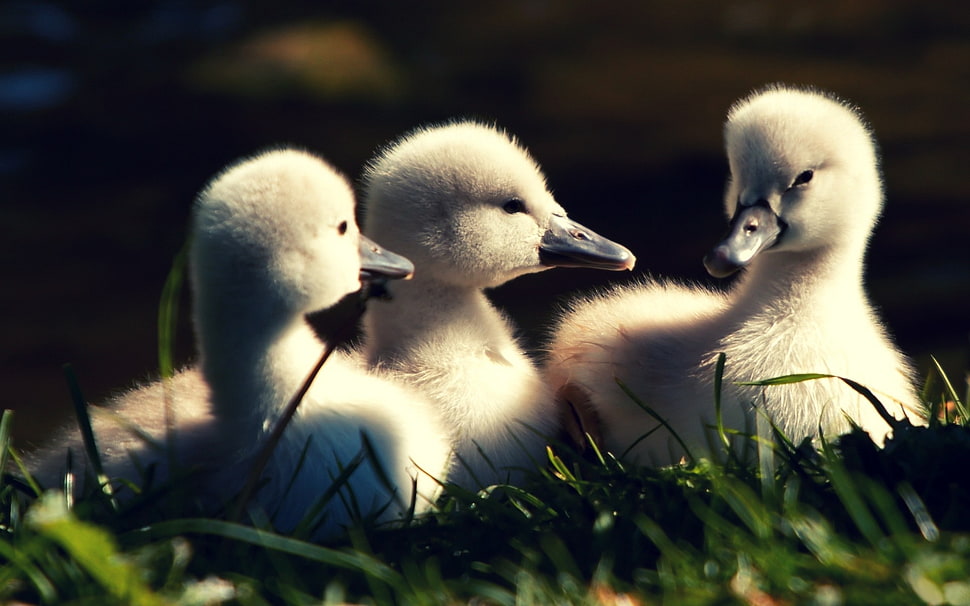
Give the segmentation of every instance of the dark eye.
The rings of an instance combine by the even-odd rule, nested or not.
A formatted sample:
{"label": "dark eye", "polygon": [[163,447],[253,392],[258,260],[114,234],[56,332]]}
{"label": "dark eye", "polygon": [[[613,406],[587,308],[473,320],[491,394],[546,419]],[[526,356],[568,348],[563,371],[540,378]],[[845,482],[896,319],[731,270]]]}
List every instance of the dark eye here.
{"label": "dark eye", "polygon": [[526,212],[524,201],[514,198],[507,201],[503,206],[504,211],[510,214],[522,213]]}
{"label": "dark eye", "polygon": [[348,230],[348,222],[346,221],[342,221],[337,227],[338,232],[340,235],[344,235]]}
{"label": "dark eye", "polygon": [[806,170],[799,174],[792,183],[791,187],[795,187],[806,184],[811,181],[814,175],[814,170]]}

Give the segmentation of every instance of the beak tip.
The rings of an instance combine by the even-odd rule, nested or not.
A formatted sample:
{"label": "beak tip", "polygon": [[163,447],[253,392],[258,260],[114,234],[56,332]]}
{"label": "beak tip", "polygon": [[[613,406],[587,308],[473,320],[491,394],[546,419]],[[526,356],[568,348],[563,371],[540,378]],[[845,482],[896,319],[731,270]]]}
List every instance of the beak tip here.
{"label": "beak tip", "polygon": [[625,266],[621,269],[631,271],[635,268],[637,258],[631,252]]}
{"label": "beak tip", "polygon": [[709,275],[718,278],[725,278],[737,272],[744,265],[738,263],[734,260],[730,259],[726,250],[723,246],[719,246],[703,257],[703,264]]}

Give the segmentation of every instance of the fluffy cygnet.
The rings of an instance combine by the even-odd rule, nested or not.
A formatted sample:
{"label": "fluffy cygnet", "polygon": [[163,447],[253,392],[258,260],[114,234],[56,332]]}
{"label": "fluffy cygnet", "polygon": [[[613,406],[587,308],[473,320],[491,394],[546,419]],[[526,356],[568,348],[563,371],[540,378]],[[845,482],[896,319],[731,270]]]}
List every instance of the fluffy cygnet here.
{"label": "fluffy cygnet", "polygon": [[[123,501],[134,495],[129,487],[170,492],[176,483],[185,488],[177,498],[188,498],[196,491],[188,486],[197,471],[210,463],[210,456],[219,440],[208,405],[209,387],[199,371],[193,368],[180,371],[170,379],[145,384],[112,398],[103,405],[87,407],[105,477],[112,480],[114,496]],[[58,431],[42,446],[24,455],[30,475],[45,489],[69,489],[75,497],[86,494],[88,482],[100,482],[88,457],[76,422]],[[72,485],[64,485],[69,472]],[[173,433],[166,432],[170,425]]]}
{"label": "fluffy cygnet", "polygon": [[685,454],[678,441],[617,384],[622,383],[641,402],[665,420],[695,454],[704,454],[713,436],[706,427],[715,423],[714,382],[717,354],[726,354],[722,407],[723,422],[730,429],[754,428],[754,416],[762,412],[794,441],[823,434],[833,437],[857,423],[880,442],[891,429],[871,404],[837,378],[761,388],[735,384],[797,373],[824,373],[847,377],[871,388],[894,416],[918,419],[919,402],[913,388],[911,367],[889,340],[862,288],[863,260],[866,244],[882,207],[883,196],[873,136],[855,108],[828,94],[776,85],[751,95],[732,106],[724,130],[731,175],[724,200],[731,232],[704,260],[710,274],[720,277],[748,267],[726,294],[654,279],[578,301],[563,315],[549,347],[547,377],[561,399],[570,402],[590,433],[600,436],[609,450],[646,463],[674,463]]}
{"label": "fluffy cygnet", "polygon": [[[346,180],[323,161],[305,152],[281,148],[235,164],[216,177],[201,193],[194,209],[190,263],[200,370],[187,370],[174,377],[176,411],[188,409],[189,421],[205,416],[202,430],[183,437],[181,418],[176,426],[180,460],[205,466],[197,484],[210,500],[224,501],[243,487],[255,456],[280,413],[323,353],[323,345],[304,318],[307,312],[328,308],[360,288],[363,273],[403,278],[413,267],[407,260],[382,250],[360,235],[354,217],[354,197]],[[415,487],[417,491],[416,512],[426,511],[438,492],[437,478],[443,478],[451,456],[451,442],[427,400],[415,391],[368,370],[347,354],[336,351],[318,374],[268,462],[255,498],[280,530],[291,530],[310,512],[344,470],[359,465],[319,515],[314,537],[329,537],[359,515],[383,521],[397,520],[409,509]],[[162,415],[145,410],[162,408],[165,387],[160,382],[132,393],[121,404],[121,412],[154,423],[145,429],[154,436],[165,431],[154,426]]]}
{"label": "fluffy cygnet", "polygon": [[634,256],[626,249],[571,221],[546,187],[545,178],[526,150],[507,134],[492,127],[469,121],[417,130],[393,143],[373,158],[364,175],[365,233],[415,261],[415,278],[395,289],[395,304],[372,309],[365,319],[365,350],[370,363],[390,371],[419,388],[434,401],[454,437],[459,461],[449,474],[449,481],[471,488],[519,479],[521,470],[543,463],[546,438],[559,430],[553,395],[514,337],[511,323],[491,305],[483,292],[519,276],[557,266],[619,270],[633,268]]}

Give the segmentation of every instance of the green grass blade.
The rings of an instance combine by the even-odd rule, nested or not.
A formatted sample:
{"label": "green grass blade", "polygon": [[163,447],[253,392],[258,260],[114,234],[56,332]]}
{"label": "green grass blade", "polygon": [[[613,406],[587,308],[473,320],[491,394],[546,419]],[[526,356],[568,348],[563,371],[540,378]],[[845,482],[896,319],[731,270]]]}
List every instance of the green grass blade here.
{"label": "green grass blade", "polygon": [[946,394],[959,406],[965,406],[952,384],[936,357],[931,355],[930,357],[936,371],[944,383],[946,390]]}
{"label": "green grass blade", "polygon": [[585,432],[585,436],[588,444],[589,444],[592,451],[600,465],[605,467],[607,462],[603,452],[602,451],[599,444],[597,444],[593,437],[589,432]]}
{"label": "green grass blade", "polygon": [[165,281],[160,298],[157,323],[158,331],[158,358],[160,375],[163,379],[172,377],[174,373],[174,349],[180,297],[188,263],[188,256],[191,244],[188,240],[178,252]]}
{"label": "green grass blade", "polygon": [[24,545],[14,547],[13,543],[6,541],[0,541],[0,560],[5,560],[0,573],[0,599],[3,599],[3,589],[10,586],[13,580],[7,577],[16,577],[16,571],[21,572],[27,579],[40,596],[42,602],[51,604],[58,603],[57,597],[58,593],[55,586],[40,567],[35,564],[25,553]]}
{"label": "green grass blade", "polygon": [[828,477],[844,508],[856,526],[869,543],[878,548],[885,536],[862,494],[858,478],[852,476],[834,453],[827,449],[828,467]]}
{"label": "green grass blade", "polygon": [[820,373],[800,373],[754,381],[739,382],[738,385],[751,386],[772,386],[790,384],[812,380],[831,378],[841,380],[871,403],[878,413],[891,427],[895,428],[906,424],[890,415],[880,400],[865,386],[851,379],[835,375]]}
{"label": "green grass blade", "polygon": [[189,518],[160,522],[129,533],[132,539],[141,542],[147,539],[155,540],[188,534],[214,536],[294,555],[316,563],[329,565],[352,571],[362,572],[369,577],[398,588],[402,580],[399,573],[389,566],[371,555],[357,551],[342,551],[313,544],[240,524],[219,520],[200,518]]}
{"label": "green grass blade", "polygon": [[722,388],[723,376],[726,359],[726,355],[721,351],[717,358],[714,379],[714,399],[716,426],[719,438],[726,449],[730,450],[730,441],[725,432],[722,416]]}
{"label": "green grass blade", "polygon": [[12,452],[12,439],[11,434],[14,414],[14,410],[4,409],[0,420],[0,487],[2,489],[4,485],[2,472],[7,469],[7,461],[9,453]]}
{"label": "green grass blade", "polygon": [[166,604],[166,600],[156,594],[146,585],[137,568],[120,553],[111,535],[103,529],[75,518],[66,507],[62,498],[54,492],[41,498],[28,513],[28,524],[50,540],[58,544],[109,594],[122,602],[139,606],[152,606]]}
{"label": "green grass blade", "polygon": [[[679,435],[668,422],[655,411],[645,403],[640,400],[620,379],[615,379],[617,384],[631,400],[639,406],[643,410],[660,423],[661,426],[666,429],[682,448],[688,460],[696,461],[691,451]],[[628,452],[636,443],[626,450]]]}
{"label": "green grass blade", "polygon": [[175,375],[174,354],[179,305],[183,285],[188,264],[188,256],[192,241],[188,239],[177,253],[164,283],[158,306],[157,331],[159,375],[163,383],[165,431],[167,452],[170,466],[174,469],[178,464],[175,458],[176,451],[174,426],[175,422],[172,411],[173,404],[166,382]]}
{"label": "green grass blade", "polygon": [[391,497],[391,500],[396,501],[399,506],[403,508],[405,505],[395,483],[391,478],[377,451],[369,437],[365,429],[361,429],[360,436],[362,447],[361,451],[369,462],[372,469],[378,481]]}
{"label": "green grass blade", "polygon": [[717,493],[752,533],[760,540],[768,540],[772,534],[772,520],[771,515],[761,499],[747,485],[725,478],[720,478],[717,483]]}
{"label": "green grass blade", "polygon": [[550,446],[546,446],[547,457],[550,463],[561,479],[569,485],[575,488],[578,483],[578,479],[558,455],[553,450]]}
{"label": "green grass blade", "polygon": [[844,568],[852,566],[855,559],[855,555],[849,545],[832,528],[829,522],[816,512],[797,512],[791,511],[786,517],[785,522],[802,544],[825,566]]}
{"label": "green grass blade", "polygon": [[886,409],[882,402],[877,398],[873,392],[866,387],[855,381],[844,377],[837,377],[861,395],[873,405],[877,412],[890,427],[896,429],[907,424],[908,422],[895,419]]}
{"label": "green grass blade", "polygon": [[[376,603],[381,604],[390,604],[392,601],[387,582],[378,583],[379,579],[374,576],[367,574],[366,579],[371,595],[374,597]],[[350,528],[351,543],[358,555],[370,557],[372,553],[372,550],[365,534],[359,527]],[[398,585],[398,587],[403,587],[403,577]],[[396,577],[401,578],[401,576],[398,572]]]}
{"label": "green grass blade", "polygon": [[766,379],[751,381],[738,382],[737,385],[748,386],[770,386],[790,384],[812,380],[827,378],[838,378],[833,375],[818,373],[798,373]]}
{"label": "green grass blade", "polygon": [[964,423],[970,423],[970,408],[968,408],[968,403],[962,400],[949,379],[939,362],[934,356],[930,356],[935,369],[943,382],[945,387],[945,395],[953,401],[957,415],[962,419]]}
{"label": "green grass blade", "polygon": [[105,474],[94,434],[90,417],[85,399],[82,392],[76,375],[71,364],[65,364],[63,368],[70,390],[80,431],[87,456],[102,491],[108,498],[113,509],[118,510],[118,504],[113,496],[111,485]]}
{"label": "green grass blade", "polygon": [[897,490],[911,514],[922,536],[928,541],[937,541],[940,537],[940,530],[930,514],[924,502],[909,482],[902,482],[897,486]]}
{"label": "green grass blade", "polygon": [[309,389],[319,371],[336,348],[332,346],[328,346],[310,372],[296,393],[286,406],[267,437],[255,458],[247,480],[230,515],[231,520],[239,520],[262,476],[264,470],[286,428],[296,411],[298,406]]}
{"label": "green grass blade", "polygon": [[[359,451],[346,465],[341,461],[337,461],[339,472],[336,476],[330,475],[329,484],[303,518],[294,532],[297,536],[309,536],[321,525],[326,521],[326,509],[334,499],[342,500],[341,489],[348,484],[350,478],[365,461],[365,455]],[[348,485],[347,491],[352,492]]]}
{"label": "green grass blade", "polygon": [[65,364],[63,368],[69,387],[78,423],[86,453],[97,476],[103,475],[103,468],[92,427],[90,416],[87,409],[87,405],[81,390],[75,373],[71,364]]}
{"label": "green grass blade", "polygon": [[43,492],[42,488],[35,479],[29,472],[26,465],[23,460],[18,454],[15,449],[8,450],[8,455],[13,461],[17,468],[23,476],[24,481],[31,491],[33,496],[40,496]]}

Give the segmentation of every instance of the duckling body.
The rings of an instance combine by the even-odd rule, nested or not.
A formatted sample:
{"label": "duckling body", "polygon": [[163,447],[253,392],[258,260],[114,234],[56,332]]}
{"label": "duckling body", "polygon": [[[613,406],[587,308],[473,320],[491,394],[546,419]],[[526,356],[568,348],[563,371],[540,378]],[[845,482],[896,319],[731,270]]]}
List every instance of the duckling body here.
{"label": "duckling body", "polygon": [[372,309],[364,320],[366,356],[370,364],[387,369],[432,399],[453,436],[459,461],[449,473],[449,481],[471,488],[521,479],[523,469],[535,469],[544,459],[545,440],[559,430],[553,395],[517,341],[510,321],[492,306],[482,291],[523,275],[556,266],[585,266],[619,269],[631,268],[635,260],[628,250],[571,221],[547,189],[544,176],[530,155],[504,132],[468,121],[417,130],[384,149],[370,164],[364,175],[365,232],[415,261],[415,279],[394,286],[395,304]]}
{"label": "duckling body", "polygon": [[[159,488],[177,480],[181,482],[211,464],[212,444],[219,444],[219,436],[208,406],[209,387],[197,368],[182,369],[169,379],[143,384],[111,398],[102,405],[87,407],[102,466],[107,478],[124,481],[147,490]],[[76,423],[60,429],[46,444],[25,454],[25,461],[32,476],[43,488],[63,490],[66,471],[71,471],[75,497],[87,492],[85,482],[95,481],[95,471],[88,457]],[[131,498],[132,494],[125,485],[113,482],[115,496],[121,499]],[[69,452],[71,457],[70,470],[67,465]]]}
{"label": "duckling body", "polygon": [[799,373],[825,373],[849,378],[871,388],[895,417],[920,421],[911,367],[891,342],[864,292],[862,281],[864,250],[883,203],[873,137],[854,109],[827,94],[775,86],[743,99],[731,109],[724,131],[732,176],[724,199],[732,227],[728,237],[704,259],[711,275],[723,276],[746,266],[746,271],[725,294],[693,286],[653,280],[574,302],[562,318],[550,343],[547,373],[551,386],[575,407],[611,451],[642,462],[660,464],[675,462],[685,455],[682,445],[617,384],[621,383],[641,402],[665,420],[695,455],[710,452],[715,420],[714,377],[719,352],[726,356],[722,388],[722,420],[727,428],[754,431],[756,415],[763,414],[793,441],[822,434],[832,437],[849,429],[850,420],[881,442],[891,429],[871,404],[838,379],[822,379],[771,387],[740,386],[735,383]]}
{"label": "duckling body", "polygon": [[[127,394],[118,407],[153,436],[160,433],[164,397],[169,397],[180,416],[176,430],[179,461],[204,467],[196,485],[203,500],[221,506],[244,485],[254,460],[283,409],[306,378],[325,348],[303,316],[312,311],[328,308],[360,288],[363,270],[400,278],[413,267],[405,259],[386,253],[362,238],[354,220],[354,197],[346,180],[322,160],[299,150],[273,150],[232,166],[208,184],[198,198],[193,218],[193,242],[190,259],[195,323],[200,356],[198,368],[180,372],[168,386],[159,382]],[[415,391],[366,369],[350,354],[335,352],[318,374],[274,450],[263,475],[266,480],[253,499],[281,531],[294,529],[328,492],[335,492],[311,525],[312,537],[327,538],[358,517],[396,521],[408,512],[413,491],[417,489],[416,512],[427,510],[438,492],[437,480],[450,464],[451,444],[429,402]],[[109,458],[108,476],[130,473],[127,467],[115,467]],[[382,254],[375,263],[367,255]],[[346,470],[350,476],[335,484]]]}

